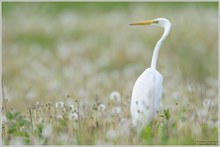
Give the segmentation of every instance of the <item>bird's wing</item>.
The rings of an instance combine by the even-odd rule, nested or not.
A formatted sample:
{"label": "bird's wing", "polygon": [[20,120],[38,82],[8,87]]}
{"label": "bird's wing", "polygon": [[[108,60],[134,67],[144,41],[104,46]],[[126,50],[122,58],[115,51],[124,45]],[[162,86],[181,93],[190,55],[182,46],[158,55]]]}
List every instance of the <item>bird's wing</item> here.
{"label": "bird's wing", "polygon": [[147,122],[151,121],[151,119],[155,116],[160,104],[160,100],[162,95],[162,84],[163,80],[162,77],[158,71],[152,70],[149,68],[144,71],[137,80],[134,86],[132,94],[132,104],[131,108],[133,111],[137,111],[141,113],[133,112],[132,113],[141,119],[142,116],[144,119],[147,118]]}

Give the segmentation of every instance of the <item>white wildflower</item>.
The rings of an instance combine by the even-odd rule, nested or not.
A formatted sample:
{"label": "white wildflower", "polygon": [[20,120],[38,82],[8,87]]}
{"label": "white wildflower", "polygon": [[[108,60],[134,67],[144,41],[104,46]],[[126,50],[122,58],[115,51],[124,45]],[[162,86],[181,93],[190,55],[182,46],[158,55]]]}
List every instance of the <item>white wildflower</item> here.
{"label": "white wildflower", "polygon": [[124,118],[123,117],[119,123],[120,128],[119,129],[120,133],[119,131],[120,135],[129,135],[130,133],[130,127],[131,123],[130,125],[130,120]]}
{"label": "white wildflower", "polygon": [[115,91],[110,94],[110,99],[114,101],[119,102],[121,100],[121,96],[119,92]]}
{"label": "white wildflower", "polygon": [[118,107],[115,107],[114,109],[113,107],[112,114],[118,114],[122,112],[122,108]]}
{"label": "white wildflower", "polygon": [[51,124],[47,124],[43,127],[42,136],[45,137],[50,137],[48,136],[52,135],[53,131],[53,128]]}
{"label": "white wildflower", "polygon": [[63,116],[62,115],[58,115],[56,116],[57,120],[63,120]]}
{"label": "white wildflower", "polygon": [[2,124],[6,124],[7,122],[7,117],[4,115],[2,115]]}
{"label": "white wildflower", "polygon": [[104,104],[99,104],[98,107],[98,111],[103,112],[106,108]]}
{"label": "white wildflower", "polygon": [[109,140],[113,140],[117,138],[118,134],[116,130],[114,130],[110,129],[106,134],[106,138]]}
{"label": "white wildflower", "polygon": [[64,102],[61,101],[57,101],[59,102],[56,102],[55,106],[57,107],[55,108],[64,108],[64,104],[65,106]]}
{"label": "white wildflower", "polygon": [[69,120],[72,121],[77,121],[78,119],[78,114],[75,112],[71,112],[68,116]]}
{"label": "white wildflower", "polygon": [[36,105],[39,106],[40,104],[39,100],[38,102],[37,100]]}
{"label": "white wildflower", "polygon": [[78,109],[76,108],[73,104],[69,106],[70,110],[73,111]]}

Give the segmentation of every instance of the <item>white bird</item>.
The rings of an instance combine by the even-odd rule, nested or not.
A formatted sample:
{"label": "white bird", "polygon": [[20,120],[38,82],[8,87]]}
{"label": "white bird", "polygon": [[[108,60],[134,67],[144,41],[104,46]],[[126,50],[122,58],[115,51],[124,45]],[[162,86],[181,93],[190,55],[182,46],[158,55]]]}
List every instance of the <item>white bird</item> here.
{"label": "white bird", "polygon": [[133,126],[140,128],[142,128],[147,124],[151,122],[157,114],[158,109],[159,111],[160,102],[162,95],[162,90],[163,78],[161,74],[156,70],[157,61],[160,48],[163,42],[168,35],[171,27],[171,25],[170,21],[164,18],[156,18],[158,19],[142,21],[130,24],[131,25],[150,25],[162,27],[164,28],[164,32],[162,36],[155,46],[153,54],[151,63],[151,67],[146,69],[139,77],[136,81],[133,88],[131,102],[130,108],[131,112],[132,122]]}

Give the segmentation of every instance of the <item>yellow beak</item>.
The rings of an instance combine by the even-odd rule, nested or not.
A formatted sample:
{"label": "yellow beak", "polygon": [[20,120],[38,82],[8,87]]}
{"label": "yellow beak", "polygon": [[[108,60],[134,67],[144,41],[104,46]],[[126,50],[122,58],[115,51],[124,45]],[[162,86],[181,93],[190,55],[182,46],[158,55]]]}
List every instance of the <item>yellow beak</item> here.
{"label": "yellow beak", "polygon": [[133,22],[135,23],[128,24],[131,25],[149,25],[154,23],[154,21],[152,20],[144,20],[146,21]]}

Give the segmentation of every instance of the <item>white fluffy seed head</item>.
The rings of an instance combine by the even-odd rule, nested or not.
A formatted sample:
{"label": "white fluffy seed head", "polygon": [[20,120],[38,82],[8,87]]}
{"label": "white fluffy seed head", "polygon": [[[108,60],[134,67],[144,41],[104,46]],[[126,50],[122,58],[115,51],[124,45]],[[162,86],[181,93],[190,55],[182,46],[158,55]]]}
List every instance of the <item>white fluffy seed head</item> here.
{"label": "white fluffy seed head", "polygon": [[4,115],[2,115],[2,123],[3,125],[7,123],[7,117]]}
{"label": "white fluffy seed head", "polygon": [[71,112],[68,116],[69,120],[72,121],[77,121],[78,119],[78,114],[75,112]]}
{"label": "white fluffy seed head", "polygon": [[40,104],[40,102],[37,101],[36,104],[38,107]]}
{"label": "white fluffy seed head", "polygon": [[124,118],[123,117],[119,123],[119,127],[120,125],[119,131],[120,135],[124,135],[122,136],[126,135],[129,135],[130,133],[130,124],[131,126],[130,121],[131,120]]}
{"label": "white fluffy seed head", "polygon": [[104,104],[99,104],[98,107],[98,111],[103,112],[106,108]]}
{"label": "white fluffy seed head", "polygon": [[75,106],[73,104],[69,105],[69,107],[70,111],[77,110],[76,106]]}
{"label": "white fluffy seed head", "polygon": [[50,134],[51,136],[53,132],[53,128],[51,124],[46,124],[43,129],[42,134],[42,136],[46,137],[46,138],[50,136]]}
{"label": "white fluffy seed head", "polygon": [[118,132],[115,130],[110,129],[106,134],[106,138],[109,140],[113,140],[117,138],[118,136]]}
{"label": "white fluffy seed head", "polygon": [[113,91],[110,95],[110,99],[114,101],[119,102],[121,100],[121,96],[119,92],[115,91]]}
{"label": "white fluffy seed head", "polygon": [[112,114],[118,114],[122,112],[122,111],[121,107],[116,107],[112,109]]}
{"label": "white fluffy seed head", "polygon": [[56,116],[57,120],[63,120],[63,116],[62,115],[58,115]]}
{"label": "white fluffy seed head", "polygon": [[64,108],[64,104],[65,106],[64,102],[60,101],[59,101],[55,103],[56,108],[61,108],[59,109]]}

